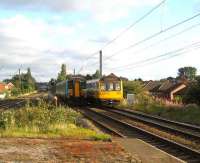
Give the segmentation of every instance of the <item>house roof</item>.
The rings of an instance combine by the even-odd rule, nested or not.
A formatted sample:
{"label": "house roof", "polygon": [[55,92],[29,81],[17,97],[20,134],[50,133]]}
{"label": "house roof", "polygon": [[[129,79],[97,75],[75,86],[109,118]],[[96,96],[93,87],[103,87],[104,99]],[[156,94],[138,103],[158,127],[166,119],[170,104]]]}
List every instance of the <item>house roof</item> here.
{"label": "house roof", "polygon": [[181,81],[170,80],[166,80],[164,81],[151,81],[147,83],[147,84],[143,87],[147,90],[151,92],[159,92],[168,93],[175,89],[181,85],[184,85],[182,84],[186,85],[186,83]]}
{"label": "house roof", "polygon": [[148,83],[147,81],[144,87],[145,90],[150,91],[150,92],[155,91],[160,87],[161,83],[160,81],[149,81]]}

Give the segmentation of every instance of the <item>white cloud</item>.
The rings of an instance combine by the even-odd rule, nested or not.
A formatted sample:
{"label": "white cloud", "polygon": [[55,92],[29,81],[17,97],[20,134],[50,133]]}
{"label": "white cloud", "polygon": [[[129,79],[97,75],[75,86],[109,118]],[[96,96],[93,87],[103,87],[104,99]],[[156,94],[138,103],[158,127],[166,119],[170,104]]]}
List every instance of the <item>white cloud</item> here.
{"label": "white cloud", "polygon": [[[0,6],[9,11],[13,9],[19,11],[20,14],[0,19],[0,63],[5,65],[5,69],[14,70],[21,64],[25,67],[31,66],[34,74],[41,77],[42,80],[48,80],[48,77],[55,77],[59,69],[61,63],[66,63],[70,72],[75,68],[80,68],[85,62],[85,58],[98,50],[107,42],[123,31],[126,25],[134,21],[124,22],[123,20],[130,17],[134,10],[148,6],[150,8],[160,2],[160,0],[113,0],[115,1],[107,0],[96,1],[94,0],[86,0],[82,1],[78,0],[73,1],[67,0],[60,0],[56,1],[46,0],[9,0],[0,2]],[[113,67],[121,66],[155,56],[182,46],[192,41],[197,40],[197,36],[194,31],[193,35],[188,35],[167,43],[146,49],[145,48],[152,43],[162,38],[161,37],[123,52],[107,61],[104,61],[105,74],[111,72]],[[103,50],[103,56],[104,58],[128,46],[137,42],[150,35],[159,29],[157,19],[153,20],[151,16],[146,22],[145,26],[138,26],[134,29],[130,30],[117,40]],[[143,68],[132,74],[128,71],[124,70],[119,72],[123,75],[140,77],[138,76],[155,77],[162,73],[158,71],[154,72],[157,66],[153,66],[150,68]],[[98,54],[89,60],[82,72],[87,73],[93,73],[98,67]],[[42,10],[47,13],[48,17],[44,16],[38,17],[25,16],[24,9],[26,14],[30,11],[34,13],[38,12]],[[177,66],[172,65],[168,72],[172,72]],[[81,14],[88,15],[82,19]],[[138,15],[134,15],[134,17],[140,17],[141,13]],[[111,23],[117,22],[115,26]],[[186,60],[180,62],[186,63]],[[143,51],[137,52],[142,49]]]}

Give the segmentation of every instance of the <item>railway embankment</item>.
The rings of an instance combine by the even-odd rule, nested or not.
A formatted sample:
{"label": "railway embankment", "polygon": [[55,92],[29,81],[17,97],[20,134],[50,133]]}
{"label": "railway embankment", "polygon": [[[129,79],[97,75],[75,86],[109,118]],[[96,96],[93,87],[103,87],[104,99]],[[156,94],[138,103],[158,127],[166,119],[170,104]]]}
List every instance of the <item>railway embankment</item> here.
{"label": "railway embankment", "polygon": [[131,106],[126,105],[128,104],[123,105],[123,104],[116,107],[119,108],[123,108],[141,112],[148,114],[157,116],[171,120],[177,121],[194,125],[200,125],[200,106],[199,106],[195,104],[191,104],[179,106],[168,106],[160,104],[153,102],[155,103],[148,103],[144,104],[144,103],[135,104]]}

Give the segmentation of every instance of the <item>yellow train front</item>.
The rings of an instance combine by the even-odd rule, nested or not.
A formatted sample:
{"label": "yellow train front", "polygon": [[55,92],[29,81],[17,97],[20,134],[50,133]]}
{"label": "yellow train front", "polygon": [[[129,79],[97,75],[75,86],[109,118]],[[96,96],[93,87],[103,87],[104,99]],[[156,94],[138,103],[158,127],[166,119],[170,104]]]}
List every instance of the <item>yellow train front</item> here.
{"label": "yellow train front", "polygon": [[103,78],[91,80],[86,81],[86,87],[84,91],[83,89],[84,95],[84,97],[88,99],[86,100],[92,101],[96,101],[108,103],[110,104],[115,103],[119,103],[123,98],[123,87],[122,80],[113,74],[110,74],[110,75],[102,77]]}

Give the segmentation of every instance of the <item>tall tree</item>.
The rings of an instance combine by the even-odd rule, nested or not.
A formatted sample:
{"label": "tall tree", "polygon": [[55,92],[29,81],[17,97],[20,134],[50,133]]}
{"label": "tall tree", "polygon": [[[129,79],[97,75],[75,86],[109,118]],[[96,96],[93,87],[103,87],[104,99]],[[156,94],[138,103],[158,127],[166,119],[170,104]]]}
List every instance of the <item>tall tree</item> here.
{"label": "tall tree", "polygon": [[196,79],[195,78],[197,71],[198,70],[194,67],[181,67],[183,68],[179,68],[178,71],[178,77],[182,78],[186,78],[190,80]]}
{"label": "tall tree", "polygon": [[96,71],[92,76],[93,79],[97,79],[100,78],[100,74],[99,70],[96,70]]}
{"label": "tall tree", "polygon": [[197,77],[195,81],[191,82],[186,91],[183,97],[183,102],[186,103],[195,103],[199,105],[200,105],[200,77]]}
{"label": "tall tree", "polygon": [[62,64],[61,67],[61,71],[62,72],[58,73],[57,81],[59,82],[60,81],[66,80],[67,73],[66,70],[66,64]]}
{"label": "tall tree", "polygon": [[125,98],[128,93],[132,94],[136,94],[136,95],[144,92],[144,89],[142,83],[139,81],[124,81],[123,84],[123,89]]}
{"label": "tall tree", "polygon": [[88,73],[85,77],[86,80],[91,80],[92,78],[93,77],[89,74]]}
{"label": "tall tree", "polygon": [[22,78],[23,84],[22,83],[23,89],[25,89],[34,90],[36,86],[36,82],[34,78],[32,76],[30,67],[29,69],[28,67],[27,72],[25,75],[24,73],[22,77],[24,78]]}

